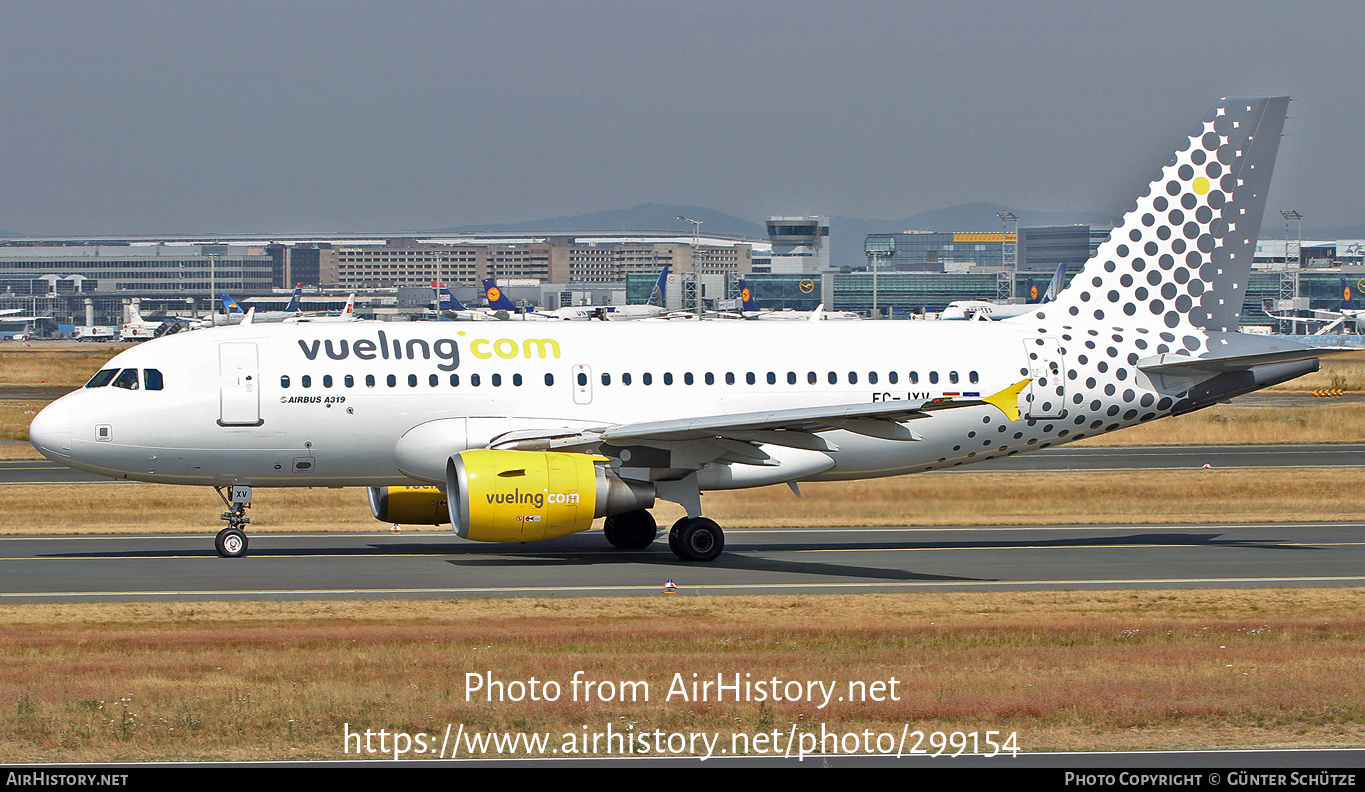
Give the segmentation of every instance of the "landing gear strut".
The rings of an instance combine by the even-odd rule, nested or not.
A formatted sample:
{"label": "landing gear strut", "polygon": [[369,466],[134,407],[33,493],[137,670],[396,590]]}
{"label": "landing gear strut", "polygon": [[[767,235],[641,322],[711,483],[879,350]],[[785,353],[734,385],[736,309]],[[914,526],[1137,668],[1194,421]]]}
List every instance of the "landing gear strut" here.
{"label": "landing gear strut", "polygon": [[673,553],[681,559],[686,561],[707,562],[716,559],[721,553],[724,547],[724,535],[720,526],[709,518],[699,517],[695,518],[685,517],[675,523],[669,532],[669,545]]}
{"label": "landing gear strut", "polygon": [[[218,533],[215,540],[215,549],[220,556],[227,558],[235,558],[245,556],[248,546],[248,539],[243,529],[251,520],[245,516],[245,511],[250,505],[249,500],[232,502],[223,494],[223,488],[214,486],[215,490],[229,510],[220,515],[220,519],[227,521],[229,525]],[[250,489],[245,487],[247,499],[250,495]],[[234,499],[239,494],[234,490]]]}
{"label": "landing gear strut", "polygon": [[657,522],[648,510],[638,510],[618,515],[608,516],[605,521],[604,532],[607,539],[614,547],[621,549],[637,550],[646,548],[654,541],[658,533]]}

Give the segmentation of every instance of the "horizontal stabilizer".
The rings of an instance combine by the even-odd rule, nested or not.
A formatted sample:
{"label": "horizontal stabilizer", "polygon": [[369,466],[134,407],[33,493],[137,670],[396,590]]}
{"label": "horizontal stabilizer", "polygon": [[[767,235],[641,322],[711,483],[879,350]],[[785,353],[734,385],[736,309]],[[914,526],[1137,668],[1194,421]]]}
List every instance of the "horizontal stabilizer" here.
{"label": "horizontal stabilizer", "polygon": [[1324,348],[1304,347],[1296,349],[1217,357],[1195,357],[1168,353],[1141,359],[1136,364],[1140,370],[1150,375],[1178,375],[1195,376],[1202,373],[1215,374],[1247,370],[1257,366],[1308,360],[1341,353],[1362,351],[1354,348]]}

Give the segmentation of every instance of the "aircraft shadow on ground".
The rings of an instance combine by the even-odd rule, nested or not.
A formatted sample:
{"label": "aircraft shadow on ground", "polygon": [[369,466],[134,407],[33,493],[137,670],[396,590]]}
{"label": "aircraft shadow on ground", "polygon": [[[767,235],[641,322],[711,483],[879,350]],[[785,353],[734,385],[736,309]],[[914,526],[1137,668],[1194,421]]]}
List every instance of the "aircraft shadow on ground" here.
{"label": "aircraft shadow on ground", "polygon": [[[496,544],[461,541],[408,543],[400,540],[382,544],[371,543],[352,547],[272,547],[269,534],[253,536],[252,556],[284,557],[402,555],[463,556],[470,560],[451,559],[449,563],[464,566],[496,566],[621,563],[695,567],[670,553],[661,537],[649,549],[638,551],[617,550],[606,545],[600,536],[594,533],[523,544]],[[728,542],[726,554],[704,566],[716,568],[786,568],[786,572],[819,568],[852,569],[859,567],[758,558],[739,554],[826,551],[904,551],[974,549],[1007,549],[1124,546],[1176,547],[1195,546],[1287,551],[1311,551],[1323,548],[1289,544],[1284,539],[1223,539],[1219,533],[1167,532],[1032,540],[786,542]],[[121,551],[38,554],[34,557],[56,559],[208,556],[217,557],[210,546],[185,549],[145,549]],[[779,565],[759,567],[752,564]]]}

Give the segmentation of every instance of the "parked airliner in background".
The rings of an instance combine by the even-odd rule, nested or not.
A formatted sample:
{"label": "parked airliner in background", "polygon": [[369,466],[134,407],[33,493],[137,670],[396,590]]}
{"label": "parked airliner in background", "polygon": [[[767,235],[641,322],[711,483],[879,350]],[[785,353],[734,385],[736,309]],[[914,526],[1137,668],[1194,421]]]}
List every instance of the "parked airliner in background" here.
{"label": "parked airliner in background", "polygon": [[1032,276],[1027,279],[1028,296],[1025,303],[1000,303],[981,300],[960,300],[950,302],[938,318],[942,320],[967,320],[988,321],[1004,319],[1022,315],[1034,309],[1036,304],[1044,304],[1055,299],[1065,283],[1066,263],[1059,265],[1046,293],[1040,299]]}
{"label": "parked airliner in background", "polygon": [[[296,318],[302,315],[300,307],[302,287],[302,283],[298,283],[284,311],[256,311],[252,323],[282,322],[287,319]],[[233,324],[240,322],[247,312],[227,294],[220,295],[227,324]]]}
{"label": "parked airliner in background", "polygon": [[748,320],[774,321],[789,320],[858,320],[863,318],[856,313],[848,311],[826,311],[822,303],[813,311],[798,311],[794,310],[766,311],[759,308],[754,298],[753,293],[746,280],[741,277],[739,281],[739,296],[740,312],[739,317]]}
{"label": "parked airliner in background", "polygon": [[1340,292],[1342,296],[1341,310],[1314,309],[1308,316],[1300,316],[1292,313],[1284,314],[1275,312],[1274,303],[1269,299],[1263,300],[1263,310],[1272,318],[1292,324],[1296,332],[1299,325],[1303,325],[1315,335],[1325,335],[1337,332],[1344,332],[1348,324],[1356,333],[1360,332],[1361,320],[1365,313],[1354,304],[1353,293],[1345,278],[1340,280]]}
{"label": "parked airliner in background", "polygon": [[1112,234],[1056,300],[1015,319],[995,322],[578,322],[465,325],[454,323],[257,324],[170,336],[118,354],[82,389],[53,402],[33,420],[29,437],[44,456],[79,469],[122,479],[213,486],[229,508],[215,546],[224,557],[246,553],[246,509],[256,488],[291,486],[368,486],[372,513],[386,523],[452,524],[459,537],[520,543],[583,531],[605,516],[605,539],[618,548],[641,549],[653,542],[658,529],[648,509],[659,499],[680,503],[687,512],[668,532],[672,552],[689,561],[714,560],[725,544],[721,527],[703,515],[703,491],[821,480],[848,480],[944,469],[1048,447],[1200,408],[1316,370],[1323,350],[1236,330],[1289,98],[1222,99],[1191,132]]}
{"label": "parked airliner in background", "polygon": [[664,307],[664,290],[670,266],[665,265],[659,275],[646,303],[642,305],[604,306],[565,306],[549,311],[531,311],[517,314],[518,308],[501,291],[493,279],[484,280],[484,293],[490,309],[497,312],[498,318],[565,321],[608,320],[629,320],[665,317],[669,312]]}

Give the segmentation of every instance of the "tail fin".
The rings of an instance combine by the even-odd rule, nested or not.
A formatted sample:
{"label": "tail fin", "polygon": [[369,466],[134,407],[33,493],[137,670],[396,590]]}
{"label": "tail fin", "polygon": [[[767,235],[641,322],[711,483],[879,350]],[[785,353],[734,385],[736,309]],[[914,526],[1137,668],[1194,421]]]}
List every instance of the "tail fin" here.
{"label": "tail fin", "polygon": [[1017,321],[1040,319],[1138,323],[1161,331],[1183,325],[1210,331],[1235,331],[1238,324],[1289,98],[1228,98],[1219,101],[1181,144],[1176,153],[1055,302]]}
{"label": "tail fin", "polygon": [[1040,294],[1032,276],[1027,279],[1027,303],[1035,303],[1039,302]]}
{"label": "tail fin", "polygon": [[1041,302],[1046,303],[1054,302],[1066,283],[1066,276],[1067,264],[1062,262],[1059,266]]}
{"label": "tail fin", "polygon": [[1356,310],[1353,300],[1353,294],[1351,288],[1343,277],[1340,281],[1342,297],[1343,301],[1342,306],[1342,310]]}
{"label": "tail fin", "polygon": [[341,315],[344,319],[351,320],[355,318],[354,309],[354,302],[355,296],[353,292],[348,297],[347,301]]}
{"label": "tail fin", "polygon": [[227,293],[220,294],[225,314],[231,315],[235,314],[240,315],[245,313],[241,306],[234,301]]}
{"label": "tail fin", "polygon": [[303,283],[298,283],[292,294],[291,298],[285,309],[286,313],[298,313],[300,310],[300,304],[302,287]]}
{"label": "tail fin", "polygon": [[486,297],[489,308],[496,310],[502,310],[515,311],[517,306],[505,297],[493,279],[485,279],[483,283]]}
{"label": "tail fin", "polygon": [[752,297],[752,293],[745,279],[741,278],[739,282],[739,293],[741,309],[741,313],[745,313],[752,312],[757,313],[759,309]]}
{"label": "tail fin", "polygon": [[669,269],[669,265],[665,264],[646,304],[652,306],[660,308],[664,308],[664,291]]}

